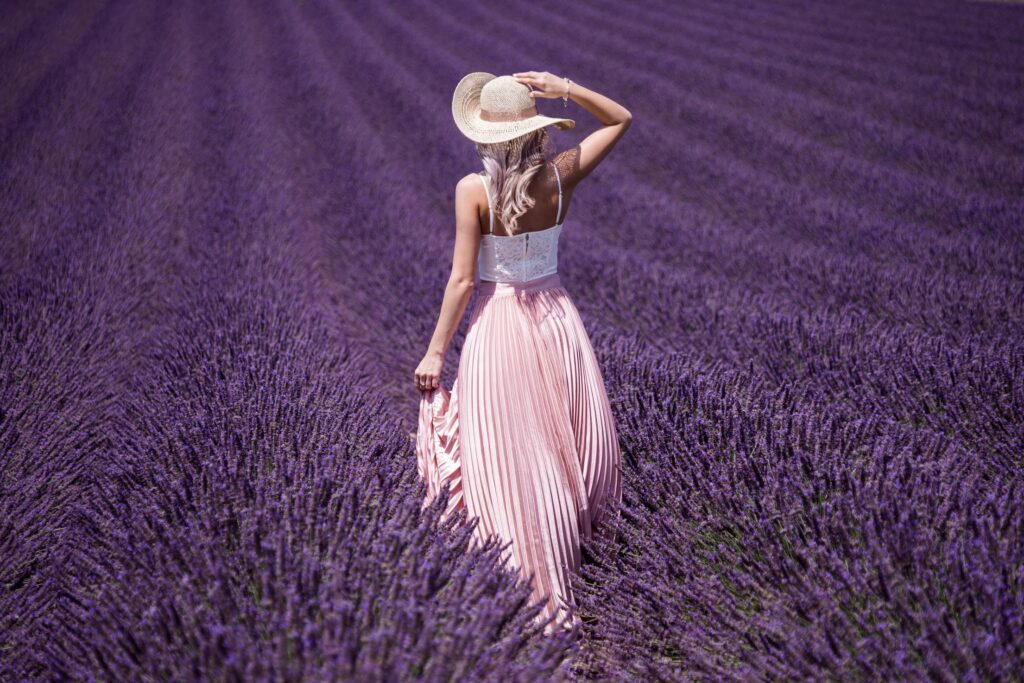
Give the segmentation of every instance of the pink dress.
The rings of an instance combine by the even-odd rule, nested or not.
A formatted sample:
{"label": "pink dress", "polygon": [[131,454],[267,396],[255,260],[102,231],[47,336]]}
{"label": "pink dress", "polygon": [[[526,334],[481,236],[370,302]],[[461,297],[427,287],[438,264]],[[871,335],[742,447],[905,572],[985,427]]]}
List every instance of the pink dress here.
{"label": "pink dress", "polygon": [[[421,394],[416,445],[418,472],[428,489],[423,505],[429,504],[447,483],[453,491],[444,516],[464,507],[470,520],[478,516],[474,542],[496,534],[512,553],[506,556],[527,582],[532,578],[533,600],[547,599],[540,620],[548,620],[545,632],[579,623],[568,577],[580,567],[580,539],[602,531],[601,523],[621,502],[621,459],[617,433],[598,362],[579,314],[557,274],[557,245],[561,227],[562,188],[558,177],[559,199],[556,226],[539,231],[509,236],[493,235],[493,205],[488,233],[480,238],[478,296],[469,313],[469,326],[451,391],[441,387]],[[480,174],[490,202],[490,191],[485,175]]]}

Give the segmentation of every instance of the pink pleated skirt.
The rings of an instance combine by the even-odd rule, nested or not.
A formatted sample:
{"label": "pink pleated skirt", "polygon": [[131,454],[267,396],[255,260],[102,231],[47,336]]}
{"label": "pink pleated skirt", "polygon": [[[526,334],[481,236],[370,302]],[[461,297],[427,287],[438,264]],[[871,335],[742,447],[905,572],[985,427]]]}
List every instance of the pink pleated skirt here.
{"label": "pink pleated skirt", "polygon": [[534,601],[547,600],[539,619],[547,622],[546,632],[578,623],[569,578],[580,566],[580,538],[603,533],[602,522],[617,509],[621,499],[621,459],[618,438],[600,368],[577,309],[556,273],[523,283],[480,282],[456,376],[450,391],[442,387],[421,394],[416,445],[418,472],[428,486],[424,506],[430,503],[447,483],[452,493],[444,516],[464,507],[470,521],[476,516],[475,543],[496,534],[507,549],[505,557],[532,586]]}

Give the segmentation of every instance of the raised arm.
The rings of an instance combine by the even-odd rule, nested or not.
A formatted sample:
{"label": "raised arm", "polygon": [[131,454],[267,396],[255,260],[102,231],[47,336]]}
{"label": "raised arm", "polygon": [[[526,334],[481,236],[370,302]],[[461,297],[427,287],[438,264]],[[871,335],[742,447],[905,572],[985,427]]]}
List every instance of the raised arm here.
{"label": "raised arm", "polygon": [[457,184],[455,193],[456,234],[451,273],[446,286],[437,324],[426,352],[414,374],[417,387],[423,390],[438,388],[445,353],[464,313],[476,280],[477,257],[480,241],[478,208],[482,201],[483,187],[477,174],[471,174],[462,178]]}
{"label": "raised arm", "polygon": [[512,74],[518,81],[532,88],[531,97],[560,98],[568,92],[569,99],[577,103],[598,119],[604,125],[583,139],[579,144],[563,153],[571,163],[564,163],[560,159],[559,168],[565,184],[575,186],[593,170],[607,155],[631,125],[632,115],[628,109],[606,96],[587,88],[574,81],[570,84],[568,79],[546,72],[526,71]]}

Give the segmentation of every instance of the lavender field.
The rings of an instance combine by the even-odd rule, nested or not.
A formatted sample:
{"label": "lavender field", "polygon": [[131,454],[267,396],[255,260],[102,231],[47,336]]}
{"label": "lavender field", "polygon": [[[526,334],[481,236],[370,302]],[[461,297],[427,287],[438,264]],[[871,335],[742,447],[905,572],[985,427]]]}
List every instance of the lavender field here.
{"label": "lavender field", "polygon": [[[956,1],[748,2],[550,3],[302,0],[44,1],[5,3],[0,14],[0,680],[867,680],[1000,681],[1024,679],[1024,74],[1024,5]],[[625,494],[617,544],[586,543],[576,590],[583,628],[549,638],[531,628],[530,588],[499,563],[499,547],[470,550],[466,520],[439,523],[444,497],[423,511],[412,438],[419,398],[411,376],[432,334],[452,258],[455,181],[481,164],[450,118],[450,93],[464,73],[550,70],[614,98],[634,113],[632,129],[574,196],[561,240],[560,274],[583,317],[600,361],[622,443]],[[600,125],[576,105],[541,100],[541,113],[574,116],[576,130],[551,134],[561,150]],[[465,320],[448,355],[442,383],[452,386]]]}

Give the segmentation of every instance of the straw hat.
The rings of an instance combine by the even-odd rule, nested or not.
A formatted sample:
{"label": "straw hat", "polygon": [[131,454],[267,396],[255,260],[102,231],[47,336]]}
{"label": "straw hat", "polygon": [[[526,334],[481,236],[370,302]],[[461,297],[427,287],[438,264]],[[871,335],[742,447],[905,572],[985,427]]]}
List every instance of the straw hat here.
{"label": "straw hat", "polygon": [[485,72],[473,72],[463,77],[455,88],[452,103],[452,111],[455,122],[461,132],[472,141],[482,143],[503,142],[548,125],[552,125],[567,130],[575,126],[574,119],[544,116],[538,113],[535,100],[529,96],[530,88],[509,75],[496,76]]}

